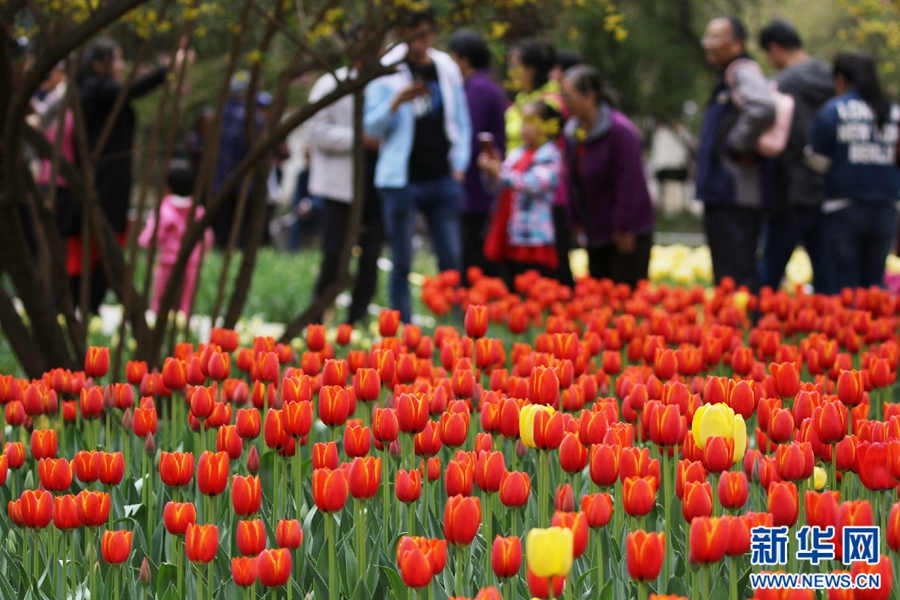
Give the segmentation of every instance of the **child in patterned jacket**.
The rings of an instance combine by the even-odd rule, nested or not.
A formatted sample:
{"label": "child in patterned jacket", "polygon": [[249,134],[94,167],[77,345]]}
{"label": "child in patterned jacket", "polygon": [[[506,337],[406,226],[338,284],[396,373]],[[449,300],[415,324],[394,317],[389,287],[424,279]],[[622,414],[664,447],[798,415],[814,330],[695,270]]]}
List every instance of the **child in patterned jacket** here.
{"label": "child in patterned jacket", "polygon": [[503,163],[494,153],[483,152],[477,160],[489,183],[502,189],[494,213],[484,249],[485,255],[491,261],[504,263],[508,285],[518,275],[530,270],[536,270],[545,276],[557,270],[559,258],[556,253],[552,208],[563,170],[563,159],[556,142],[561,130],[562,118],[559,112],[541,100],[523,106],[522,145],[510,151]]}

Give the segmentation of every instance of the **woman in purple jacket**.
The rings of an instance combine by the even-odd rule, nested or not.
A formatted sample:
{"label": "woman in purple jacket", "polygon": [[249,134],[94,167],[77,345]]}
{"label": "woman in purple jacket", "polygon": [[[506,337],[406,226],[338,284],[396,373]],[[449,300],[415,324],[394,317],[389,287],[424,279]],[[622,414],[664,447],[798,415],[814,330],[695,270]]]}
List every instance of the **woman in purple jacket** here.
{"label": "woman in purple jacket", "polygon": [[567,70],[562,81],[562,94],[572,117],[566,127],[566,133],[570,179],[571,204],[581,231],[579,236],[587,246],[591,276],[597,279],[607,278],[634,286],[638,281],[647,277],[655,218],[645,177],[641,154],[641,142],[638,131],[626,116],[613,108],[603,88],[597,69],[580,64]]}

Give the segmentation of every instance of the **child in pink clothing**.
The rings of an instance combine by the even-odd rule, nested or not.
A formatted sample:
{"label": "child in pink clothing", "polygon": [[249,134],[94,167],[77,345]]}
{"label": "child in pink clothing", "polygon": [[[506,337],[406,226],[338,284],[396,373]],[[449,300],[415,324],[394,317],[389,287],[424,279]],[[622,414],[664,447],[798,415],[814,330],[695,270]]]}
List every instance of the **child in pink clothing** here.
{"label": "child in pink clothing", "polygon": [[[157,264],[154,271],[153,292],[151,308],[154,312],[158,311],[160,299],[165,288],[181,247],[182,239],[187,229],[192,201],[191,194],[194,182],[193,173],[187,161],[175,160],[170,163],[165,194],[159,207],[159,223],[156,234],[156,248]],[[193,249],[187,264],[179,310],[186,313],[189,311],[203,255],[213,244],[213,231],[208,227],[204,233],[204,240]],[[148,248],[153,237],[156,214],[154,211],[148,220],[144,229],[139,238],[141,247]],[[197,205],[194,215],[194,220],[202,219],[204,212],[204,207]]]}

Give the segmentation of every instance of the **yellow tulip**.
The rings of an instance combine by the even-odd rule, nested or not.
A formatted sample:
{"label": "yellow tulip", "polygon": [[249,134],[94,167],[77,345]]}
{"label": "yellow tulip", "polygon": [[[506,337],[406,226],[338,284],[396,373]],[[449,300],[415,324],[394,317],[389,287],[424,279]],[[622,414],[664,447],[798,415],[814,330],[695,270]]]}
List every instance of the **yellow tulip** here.
{"label": "yellow tulip", "polygon": [[810,483],[815,490],[821,490],[826,486],[828,479],[827,473],[825,469],[818,466],[814,468],[814,474],[810,479]]}
{"label": "yellow tulip", "polygon": [[734,450],[733,463],[737,463],[742,460],[745,454],[748,443],[747,429],[745,421],[741,415],[735,415],[733,423],[733,428],[732,437],[734,441]]}
{"label": "yellow tulip", "polygon": [[544,405],[529,405],[524,406],[520,411],[520,416],[519,431],[521,440],[526,447],[533,448],[537,448],[534,438],[534,423],[537,412],[544,411],[551,413],[555,412],[552,407]]}
{"label": "yellow tulip", "polygon": [[735,415],[733,410],[723,403],[713,405],[703,404],[695,411],[691,429],[696,444],[701,450],[705,449],[707,439],[712,436],[734,437],[734,425]]}
{"label": "yellow tulip", "polygon": [[546,529],[533,528],[529,532],[526,539],[526,558],[527,566],[536,577],[547,578],[568,575],[572,565],[573,557],[573,535],[571,529],[560,527],[551,527]]}

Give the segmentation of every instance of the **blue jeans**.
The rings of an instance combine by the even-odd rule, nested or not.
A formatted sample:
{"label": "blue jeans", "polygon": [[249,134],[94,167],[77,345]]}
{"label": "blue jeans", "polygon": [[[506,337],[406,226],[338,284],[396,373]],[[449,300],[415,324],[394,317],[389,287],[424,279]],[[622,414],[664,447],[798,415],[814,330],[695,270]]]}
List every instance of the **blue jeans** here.
{"label": "blue jeans", "polygon": [[813,270],[813,286],[816,292],[820,292],[825,286],[825,267],[823,263],[822,232],[822,215],[819,205],[808,207],[795,207],[782,214],[774,215],[765,221],[763,227],[763,255],[759,262],[760,285],[778,289],[785,272],[786,267],[797,245],[802,244],[808,254]]}
{"label": "blue jeans", "polygon": [[846,287],[854,288],[875,286],[884,287],[884,276],[885,262],[894,238],[897,211],[893,204],[857,202],[846,208],[823,215],[823,241],[827,263],[827,283],[825,293],[836,294]]}
{"label": "blue jeans", "polygon": [[384,217],[385,230],[390,244],[393,267],[389,280],[389,293],[392,307],[400,312],[402,322],[409,322],[411,315],[411,301],[408,280],[412,259],[412,241],[416,213],[419,209],[424,213],[431,235],[433,247],[438,259],[438,266],[441,271],[458,269],[460,261],[460,216],[462,197],[461,187],[452,177],[448,176],[436,180],[423,182],[411,182],[404,188],[380,188]]}

